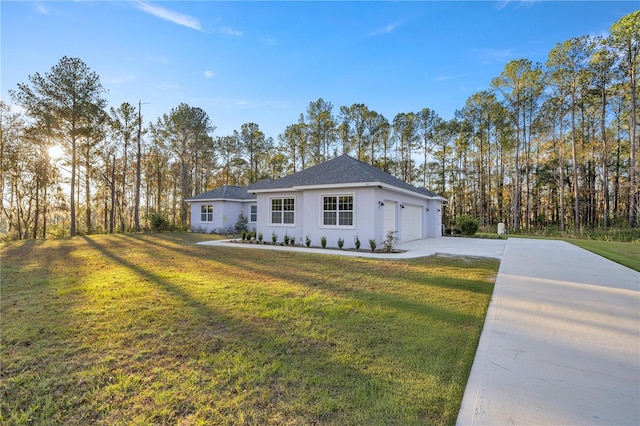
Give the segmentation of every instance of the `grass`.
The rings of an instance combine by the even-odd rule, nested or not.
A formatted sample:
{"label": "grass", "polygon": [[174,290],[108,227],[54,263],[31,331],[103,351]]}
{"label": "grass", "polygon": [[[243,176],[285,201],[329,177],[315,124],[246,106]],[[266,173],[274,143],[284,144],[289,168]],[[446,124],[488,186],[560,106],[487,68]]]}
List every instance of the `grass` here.
{"label": "grass", "polygon": [[482,232],[478,232],[475,237],[480,238],[507,239],[510,237],[544,239],[560,239],[592,252],[622,265],[640,272],[640,240],[624,241],[616,241],[611,239],[618,233],[637,235],[637,230],[619,230],[613,229],[601,239],[593,239],[594,236],[588,234],[582,238],[573,236],[545,236],[533,234],[525,234],[499,235],[495,233]]}
{"label": "grass", "polygon": [[318,424],[454,424],[478,342],[498,265],[496,260],[435,258],[395,261],[199,246],[192,243],[212,237],[195,234],[138,234],[11,242],[0,249],[2,258],[0,424],[184,424],[281,424],[285,425]]}
{"label": "grass", "polygon": [[570,239],[565,240],[577,246],[590,251],[606,258],[640,272],[640,242],[622,242],[608,241],[592,240]]}

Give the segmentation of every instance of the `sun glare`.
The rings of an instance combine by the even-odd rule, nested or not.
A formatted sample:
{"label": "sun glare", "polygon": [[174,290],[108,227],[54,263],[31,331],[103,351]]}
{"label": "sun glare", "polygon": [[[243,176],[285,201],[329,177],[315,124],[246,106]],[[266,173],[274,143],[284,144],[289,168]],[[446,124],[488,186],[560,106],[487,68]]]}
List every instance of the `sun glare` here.
{"label": "sun glare", "polygon": [[49,151],[49,156],[52,160],[56,160],[61,159],[64,153],[62,147],[59,145],[54,145],[50,147],[49,146],[48,153]]}

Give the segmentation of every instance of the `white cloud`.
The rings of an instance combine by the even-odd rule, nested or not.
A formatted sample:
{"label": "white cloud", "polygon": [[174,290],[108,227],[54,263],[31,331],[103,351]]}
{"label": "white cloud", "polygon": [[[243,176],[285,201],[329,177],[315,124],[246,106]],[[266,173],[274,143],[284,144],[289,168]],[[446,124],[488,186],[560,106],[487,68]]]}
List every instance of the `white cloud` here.
{"label": "white cloud", "polygon": [[393,32],[399,27],[403,25],[408,21],[406,19],[401,21],[390,23],[376,30],[372,31],[367,35],[372,36],[374,36],[384,34],[389,34]]}
{"label": "white cloud", "polygon": [[226,26],[223,26],[218,29],[218,32],[226,35],[235,36],[239,36],[243,35],[243,32],[238,30],[235,30],[231,28]]}
{"label": "white cloud", "polygon": [[264,44],[272,46],[274,46],[278,44],[277,40],[276,40],[270,36],[264,36],[266,37],[262,37],[258,40]]}
{"label": "white cloud", "polygon": [[476,59],[484,63],[504,62],[515,58],[519,55],[512,49],[499,49],[487,48],[485,49],[479,48],[471,50],[476,54]]}
{"label": "white cloud", "polygon": [[214,72],[210,70],[205,70],[204,73],[205,78],[210,79],[214,77],[215,75],[215,73]]}
{"label": "white cloud", "polygon": [[425,72],[423,75],[424,78],[431,81],[440,82],[458,79],[462,78],[466,76],[466,74],[452,74],[454,75],[443,74],[432,77],[428,74],[430,73]]}
{"label": "white cloud", "polygon": [[199,31],[203,31],[200,23],[196,18],[166,9],[162,7],[141,1],[135,1],[135,3],[140,10],[164,20]]}
{"label": "white cloud", "polygon": [[51,14],[50,10],[43,4],[41,3],[35,3],[33,7],[36,12],[40,14],[47,15]]}

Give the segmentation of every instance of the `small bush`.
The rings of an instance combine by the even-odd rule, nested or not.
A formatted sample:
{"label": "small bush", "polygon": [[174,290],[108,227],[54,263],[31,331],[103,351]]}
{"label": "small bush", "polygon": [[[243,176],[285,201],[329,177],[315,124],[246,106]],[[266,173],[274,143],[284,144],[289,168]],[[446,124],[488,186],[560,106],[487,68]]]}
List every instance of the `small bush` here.
{"label": "small bush", "polygon": [[344,243],[344,239],[340,238],[337,240],[337,244],[339,248],[339,249],[343,249]]}
{"label": "small bush", "polygon": [[397,240],[396,235],[395,237],[396,231],[388,231],[383,242],[383,245],[385,252],[390,253],[394,250],[395,244]]}
{"label": "small bush", "polygon": [[248,222],[248,218],[241,211],[234,226],[236,231],[236,232],[240,233],[245,232],[248,230],[247,226]]}
{"label": "small bush", "polygon": [[326,237],[322,236],[321,239],[321,244],[322,248],[325,248],[327,243]]}
{"label": "small bush", "polygon": [[272,233],[272,243],[275,244],[276,244],[278,239],[278,235],[277,235],[274,230]]}
{"label": "small bush", "polygon": [[293,246],[295,245],[296,237],[294,236],[293,235],[290,239],[290,245]]}
{"label": "small bush", "polygon": [[369,243],[371,251],[372,252],[374,252],[376,250],[377,246],[376,240],[374,239],[369,239]]}
{"label": "small bush", "polygon": [[305,243],[306,247],[310,247],[311,242],[311,238],[309,234],[307,234],[305,241]]}
{"label": "small bush", "polygon": [[263,235],[262,233],[258,233],[257,237],[259,242],[261,243],[263,240]]}
{"label": "small bush", "polygon": [[356,234],[354,237],[354,243],[356,250],[358,250],[360,249],[361,243],[358,235]]}
{"label": "small bush", "polygon": [[285,232],[284,239],[284,243],[285,245],[289,245],[289,242],[290,238],[288,234],[286,233]]}
{"label": "small bush", "polygon": [[473,236],[477,232],[479,224],[477,220],[470,216],[466,215],[463,215],[456,218],[456,223],[462,234],[468,236]]}
{"label": "small bush", "polygon": [[157,211],[153,209],[151,209],[148,215],[147,219],[149,223],[151,230],[156,232],[168,230],[170,227],[170,222],[168,218],[166,213]]}

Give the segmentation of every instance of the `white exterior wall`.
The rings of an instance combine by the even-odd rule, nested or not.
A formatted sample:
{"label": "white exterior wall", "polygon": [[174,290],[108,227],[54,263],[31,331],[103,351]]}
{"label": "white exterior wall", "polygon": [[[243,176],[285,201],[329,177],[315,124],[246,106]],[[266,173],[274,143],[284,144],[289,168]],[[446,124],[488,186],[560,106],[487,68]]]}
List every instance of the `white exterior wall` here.
{"label": "white exterior wall", "polygon": [[443,205],[442,201],[438,200],[428,200],[427,205],[428,210],[427,215],[427,219],[428,225],[426,238],[437,238],[442,236],[442,215]]}
{"label": "white exterior wall", "polygon": [[[419,238],[431,238],[436,236],[436,230],[432,227],[435,226],[434,219],[430,216],[431,210],[427,211],[429,207],[429,203],[436,203],[436,200],[428,200],[419,196],[414,196],[406,193],[402,193],[388,190],[381,191],[382,200],[388,209],[390,205],[394,206],[395,212],[395,227],[397,242],[405,242],[402,239],[407,233],[403,226],[414,226],[410,223],[408,224],[403,221],[404,218],[403,213],[408,210],[403,209],[401,205],[419,207],[421,210],[420,221],[421,232]],[[379,229],[379,233],[376,238],[380,246],[386,235],[382,225]],[[438,223],[437,234],[439,236],[440,225]],[[384,210],[381,206],[380,210]],[[442,203],[437,201],[438,204]]]}
{"label": "white exterior wall", "polygon": [[[248,218],[250,218],[250,205],[255,205],[255,202],[243,202],[228,200],[216,200],[212,201],[205,201],[191,202],[190,227],[193,232],[219,232],[231,228],[233,229],[241,212]],[[201,205],[213,205],[213,222],[201,222]],[[248,230],[254,230],[257,224],[248,222]]]}
{"label": "white exterior wall", "polygon": [[[344,248],[355,248],[354,238],[357,234],[363,249],[369,249],[369,239],[375,239],[380,248],[385,238],[385,208],[393,208],[395,213],[394,229],[398,244],[402,241],[403,229],[403,214],[405,210],[401,206],[419,206],[421,210],[421,231],[420,238],[433,238],[441,236],[442,214],[442,202],[438,200],[428,200],[419,196],[375,187],[311,189],[300,191],[257,193],[257,203],[258,213],[257,232],[263,234],[263,241],[272,242],[272,233],[277,234],[277,242],[283,242],[285,234],[296,239],[296,244],[304,244],[308,234],[311,239],[311,246],[321,246],[321,237],[327,238],[327,247],[337,247],[338,238],[344,239]],[[354,195],[354,222],[352,227],[335,227],[322,225],[322,197],[326,195]],[[295,198],[295,224],[270,224],[271,216],[271,198],[290,198]],[[415,226],[411,223],[405,223],[404,226]],[[386,203],[381,207],[380,202]]]}

